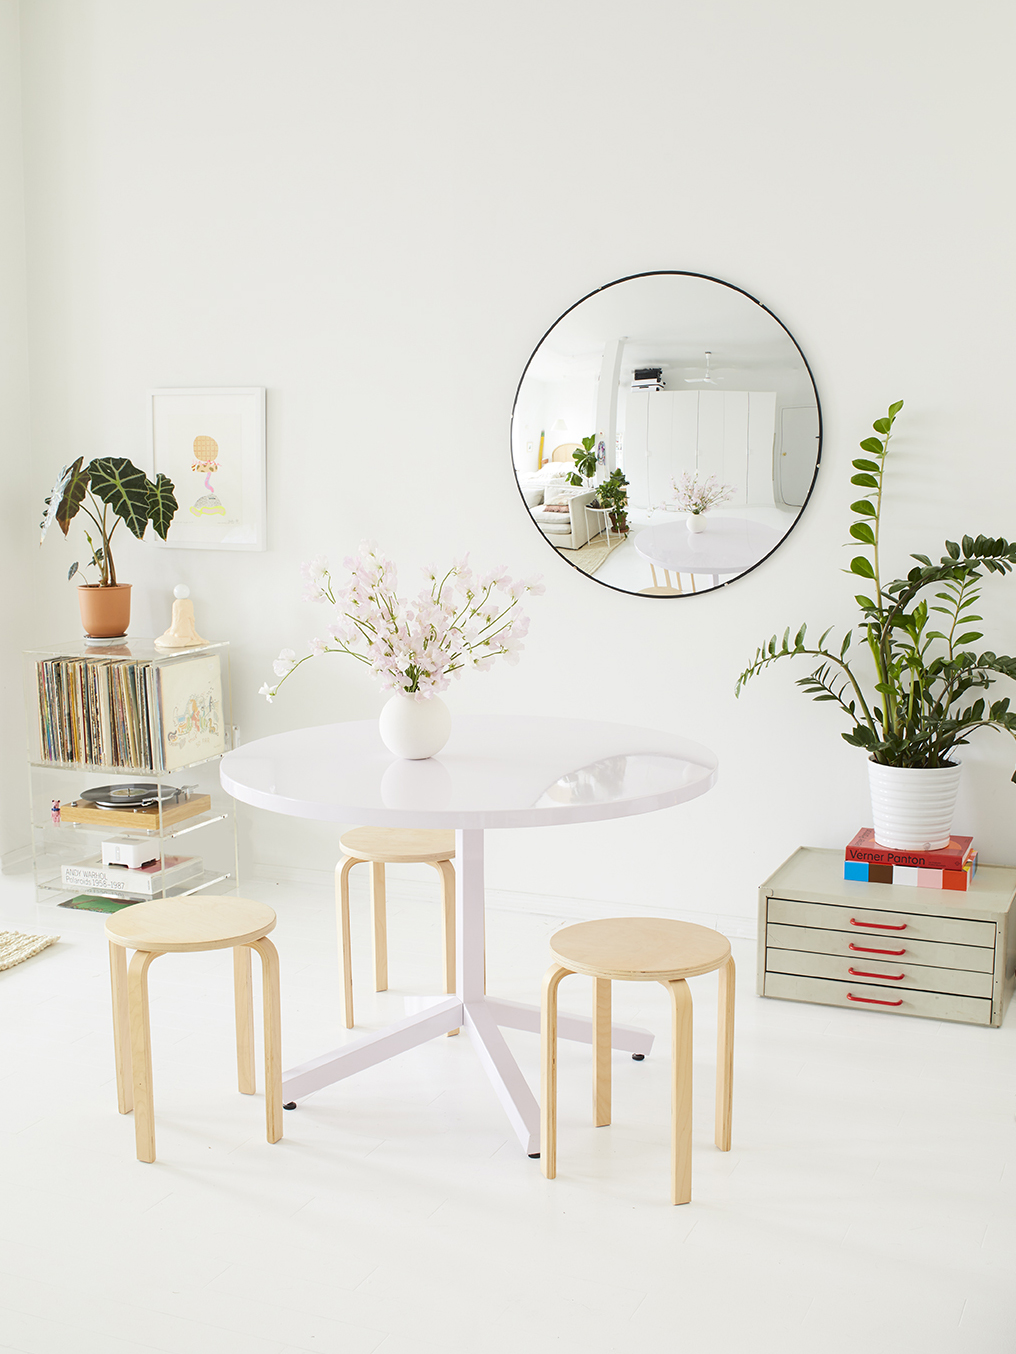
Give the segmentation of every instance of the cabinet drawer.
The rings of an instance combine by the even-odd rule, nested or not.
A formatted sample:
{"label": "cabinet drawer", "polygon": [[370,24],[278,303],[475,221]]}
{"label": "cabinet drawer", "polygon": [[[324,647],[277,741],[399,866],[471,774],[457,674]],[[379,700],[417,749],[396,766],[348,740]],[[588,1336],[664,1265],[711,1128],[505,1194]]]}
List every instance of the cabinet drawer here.
{"label": "cabinet drawer", "polygon": [[[764,996],[816,1003],[870,1012],[900,1015],[921,1016],[989,1026],[991,1021],[992,1002],[987,999],[909,990],[900,992],[895,998],[882,986],[840,982],[820,978],[766,973]],[[849,1000],[848,993],[853,997],[863,1000]],[[883,1004],[891,1001],[898,1004]]]}
{"label": "cabinet drawer", "polygon": [[767,945],[779,948],[840,955],[862,962],[854,964],[862,968],[867,961],[901,962],[991,974],[994,968],[994,949],[979,946],[943,943],[910,939],[910,932],[863,935],[862,928],[854,928],[851,933],[772,922],[766,929]]}
{"label": "cabinet drawer", "polygon": [[995,948],[995,926],[993,922],[974,921],[945,916],[927,916],[902,910],[892,912],[866,908],[861,904],[846,906],[772,898],[768,900],[767,921],[885,937],[896,937]]}
{"label": "cabinet drawer", "polygon": [[964,971],[899,962],[877,962],[869,958],[851,958],[805,951],[766,948],[766,972],[840,980],[848,984],[875,980],[886,989],[903,990],[920,990],[966,996],[991,998],[993,983],[992,974]]}

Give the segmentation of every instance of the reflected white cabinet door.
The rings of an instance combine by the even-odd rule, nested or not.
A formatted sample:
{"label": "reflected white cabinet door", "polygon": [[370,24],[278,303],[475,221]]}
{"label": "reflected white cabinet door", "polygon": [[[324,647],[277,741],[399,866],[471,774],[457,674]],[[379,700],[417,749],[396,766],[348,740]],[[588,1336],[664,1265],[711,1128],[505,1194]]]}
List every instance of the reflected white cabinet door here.
{"label": "reflected white cabinet door", "polygon": [[752,392],[748,395],[748,501],[753,504],[772,504],[775,500],[774,483],[775,473],[775,412],[776,392]]}
{"label": "reflected white cabinet door", "polygon": [[649,506],[648,456],[648,424],[650,391],[632,389],[627,392],[623,449],[623,469],[629,485],[629,501],[633,507],[645,508]]}
{"label": "reflected white cabinet door", "polygon": [[784,407],[781,412],[780,431],[780,455],[778,459],[779,490],[783,502],[789,506],[803,506],[815,474],[819,432],[818,409],[813,405],[801,407]]}

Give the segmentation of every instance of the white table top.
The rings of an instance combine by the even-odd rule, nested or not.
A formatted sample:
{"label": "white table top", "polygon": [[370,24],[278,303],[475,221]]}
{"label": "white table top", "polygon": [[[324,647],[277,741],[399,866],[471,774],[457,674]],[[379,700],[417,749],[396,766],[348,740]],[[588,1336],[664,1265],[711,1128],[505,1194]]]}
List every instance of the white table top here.
{"label": "white table top", "polygon": [[683,518],[678,521],[647,527],[634,538],[637,552],[655,565],[678,572],[710,574],[740,573],[750,568],[774,549],[782,538],[774,529],[743,518],[708,518],[704,532],[696,533],[689,531]]}
{"label": "white table top", "polygon": [[257,740],[226,755],[219,766],[222,785],[232,796],[254,806],[302,818],[377,826],[462,829],[551,825],[602,820],[645,813],[696,798],[715,784],[718,760],[708,749],[673,734],[623,725],[546,717],[454,716],[452,737],[440,755],[422,762],[395,759],[381,743],[376,721],[357,721],[292,731]]}

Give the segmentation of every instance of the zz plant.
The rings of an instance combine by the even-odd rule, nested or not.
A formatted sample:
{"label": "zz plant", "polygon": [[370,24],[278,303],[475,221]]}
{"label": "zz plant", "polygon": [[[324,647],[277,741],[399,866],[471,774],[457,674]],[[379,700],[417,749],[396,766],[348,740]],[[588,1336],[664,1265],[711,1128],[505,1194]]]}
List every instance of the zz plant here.
{"label": "zz plant", "polygon": [[984,636],[975,627],[983,618],[975,613],[985,573],[1009,574],[1016,562],[1016,543],[981,535],[945,542],[946,554],[936,563],[923,553],[910,556],[917,562],[904,579],[882,582],[880,534],[885,468],[893,425],[904,403],[899,400],[872,426],[876,435],[860,442],[863,458],[854,459],[851,483],[866,492],[850,506],[855,518],[849,534],[864,550],[850,561],[849,572],[871,586],[855,598],[862,615],[857,630],[862,652],[874,668],[874,681],[868,696],[856,671],[857,658],[847,661],[854,631],[848,630],[837,650],[825,646],[832,627],[824,631],[815,646],[808,646],[804,624],[791,642],[789,627],[780,642],[773,635],[738,678],[735,695],[756,675],[783,657],[807,656],[820,659],[818,667],[796,683],[816,701],[836,703],[853,727],[840,735],[849,743],[865,750],[876,764],[909,768],[940,768],[951,764],[951,755],[977,728],[997,728],[1016,736],[1016,713],[1009,710],[1009,697],[989,703],[982,694],[1001,676],[1016,679],[1016,659],[970,648]]}
{"label": "zz plant", "polygon": [[[117,585],[116,570],[111,548],[112,535],[122,521],[137,539],[142,539],[149,523],[164,540],[178,506],[172,482],[161,472],[153,482],[126,458],[101,457],[84,466],[82,456],[64,469],[47,499],[41,529],[40,544],[55,520],[66,538],[71,520],[82,510],[91,519],[99,536],[97,541],[84,529],[92,555],[85,566],[99,569],[99,586]],[[67,573],[70,580],[79,570],[76,561]]]}

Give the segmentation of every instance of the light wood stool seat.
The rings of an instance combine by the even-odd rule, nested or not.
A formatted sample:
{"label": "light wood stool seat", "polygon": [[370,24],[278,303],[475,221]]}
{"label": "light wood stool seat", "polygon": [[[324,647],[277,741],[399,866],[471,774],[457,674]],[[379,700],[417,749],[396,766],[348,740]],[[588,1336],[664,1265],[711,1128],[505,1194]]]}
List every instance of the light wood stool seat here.
{"label": "light wood stool seat", "polygon": [[387,991],[388,985],[387,927],[385,880],[385,864],[417,863],[431,865],[441,877],[444,986],[447,993],[455,991],[455,872],[451,862],[455,855],[455,832],[446,830],[400,829],[361,827],[349,831],[340,838],[342,856],[336,866],[336,891],[340,960],[342,970],[345,1026],[350,1029],[354,1026],[348,875],[355,864],[363,862],[371,865],[370,887],[375,991]]}
{"label": "light wood stool seat", "polygon": [[[277,950],[267,936],[276,926],[276,913],[264,903],[226,896],[194,895],[133,904],[108,917],[105,928],[109,943],[118,1106],[122,1114],[134,1111],[137,1159],[151,1163],[156,1159],[147,968],[161,954],[233,948],[234,992],[239,1090],[246,1095],[256,1093],[250,951],[257,950],[262,960],[267,1140],[274,1143],[282,1137],[282,1083],[279,966]],[[128,969],[126,950],[135,950]]]}
{"label": "light wood stool seat", "polygon": [[593,1110],[595,1126],[608,1125],[611,1111],[611,981],[660,981],[671,992],[673,1019],[672,1148],[672,1203],[689,1203],[691,1195],[692,1059],[692,1000],[685,979],[719,969],[719,1000],[715,1140],[719,1150],[730,1151],[731,1137],[735,967],[728,939],[708,927],[662,918],[621,918],[581,923],[555,933],[549,945],[555,962],[544,977],[541,1027],[542,1046],[541,1165],[547,1179],[556,1177],[557,1059],[557,994],[561,979],[573,972],[593,977]]}

